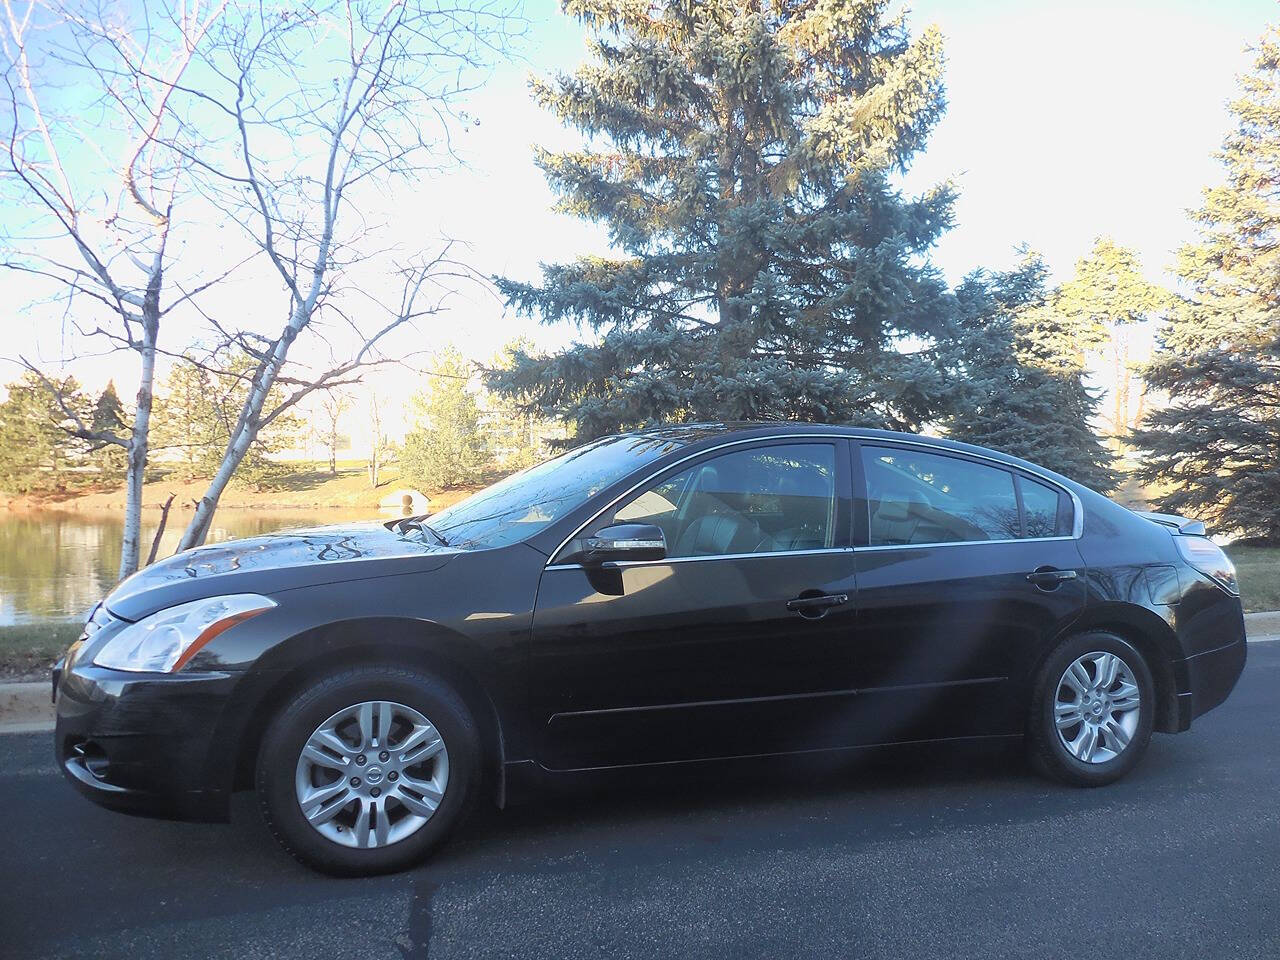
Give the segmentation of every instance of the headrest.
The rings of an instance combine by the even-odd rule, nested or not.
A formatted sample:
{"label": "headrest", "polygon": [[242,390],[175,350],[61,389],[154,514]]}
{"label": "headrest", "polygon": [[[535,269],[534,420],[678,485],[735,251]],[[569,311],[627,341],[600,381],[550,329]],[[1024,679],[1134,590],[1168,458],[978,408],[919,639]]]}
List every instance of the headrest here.
{"label": "headrest", "polygon": [[721,492],[719,469],[714,464],[705,464],[700,468],[695,487],[696,492],[709,493],[716,493]]}
{"label": "headrest", "polygon": [[921,496],[912,490],[894,494],[895,499],[881,501],[876,511],[876,517],[881,520],[895,522],[905,521],[911,517],[923,515],[927,505]]}

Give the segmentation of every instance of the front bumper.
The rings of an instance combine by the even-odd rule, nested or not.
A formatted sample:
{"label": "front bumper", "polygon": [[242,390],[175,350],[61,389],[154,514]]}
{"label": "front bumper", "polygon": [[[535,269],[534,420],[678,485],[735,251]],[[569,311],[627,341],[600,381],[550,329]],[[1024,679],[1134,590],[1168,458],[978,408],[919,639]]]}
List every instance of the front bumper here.
{"label": "front bumper", "polygon": [[56,729],[55,748],[57,763],[70,783],[84,796],[109,809],[141,815],[193,820],[226,820],[229,786],[224,777],[210,775],[214,730],[238,678],[226,673],[141,674],[76,664],[74,647],[59,674],[55,674]]}

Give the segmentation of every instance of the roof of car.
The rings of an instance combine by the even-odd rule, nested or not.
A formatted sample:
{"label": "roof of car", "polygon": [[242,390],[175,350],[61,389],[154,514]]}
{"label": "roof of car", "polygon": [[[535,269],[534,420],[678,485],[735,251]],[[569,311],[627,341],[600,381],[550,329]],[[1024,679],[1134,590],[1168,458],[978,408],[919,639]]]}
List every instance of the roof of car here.
{"label": "roof of car", "polygon": [[629,432],[621,436],[639,436],[658,439],[683,447],[713,445],[715,441],[738,435],[745,439],[756,437],[823,434],[870,440],[887,440],[920,444],[981,456],[1050,476],[1076,488],[1078,484],[1040,465],[996,450],[945,438],[859,426],[822,424],[790,421],[736,421],[732,422],[707,422],[661,425]]}

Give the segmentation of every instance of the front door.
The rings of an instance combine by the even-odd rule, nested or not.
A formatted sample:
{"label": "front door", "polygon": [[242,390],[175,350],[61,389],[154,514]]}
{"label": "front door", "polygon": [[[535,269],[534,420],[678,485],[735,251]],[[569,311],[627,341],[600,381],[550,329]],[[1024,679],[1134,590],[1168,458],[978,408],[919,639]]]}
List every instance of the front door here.
{"label": "front door", "polygon": [[1047,647],[1083,610],[1086,593],[1083,562],[1072,534],[1075,507],[1065,490],[994,462],[900,446],[861,443],[855,462],[866,481],[855,566],[860,591],[857,636],[858,731],[863,744],[1023,733],[1026,716],[1025,682]]}
{"label": "front door", "polygon": [[542,732],[537,758],[548,769],[569,769],[775,753],[840,743],[840,722],[852,693],[852,644],[856,605],[853,557],[849,541],[849,458],[843,439],[790,439],[741,445],[674,467],[594,521],[586,533],[618,521],[653,523],[663,528],[668,547],[666,559],[595,567],[551,562],[542,576],[533,624],[531,698]]}

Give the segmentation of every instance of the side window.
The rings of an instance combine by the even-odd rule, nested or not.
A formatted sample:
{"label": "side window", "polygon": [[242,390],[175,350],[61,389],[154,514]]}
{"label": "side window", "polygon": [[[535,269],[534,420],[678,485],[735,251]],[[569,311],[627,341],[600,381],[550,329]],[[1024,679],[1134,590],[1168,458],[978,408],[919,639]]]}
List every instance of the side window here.
{"label": "side window", "polygon": [[796,443],[748,449],[713,458],[649,487],[614,512],[613,521],[654,523],[664,530],[670,558],[760,553],[825,548],[833,546],[836,510],[835,445],[823,443]]}
{"label": "side window", "polygon": [[1020,475],[1019,480],[1021,489],[1027,537],[1049,537],[1063,535],[1069,531],[1064,529],[1064,521],[1069,517],[1063,503],[1066,498],[1058,490]]}
{"label": "side window", "polygon": [[959,458],[905,449],[863,446],[861,452],[867,486],[870,540],[871,545],[894,545],[1016,539],[1022,534],[1012,472]]}

